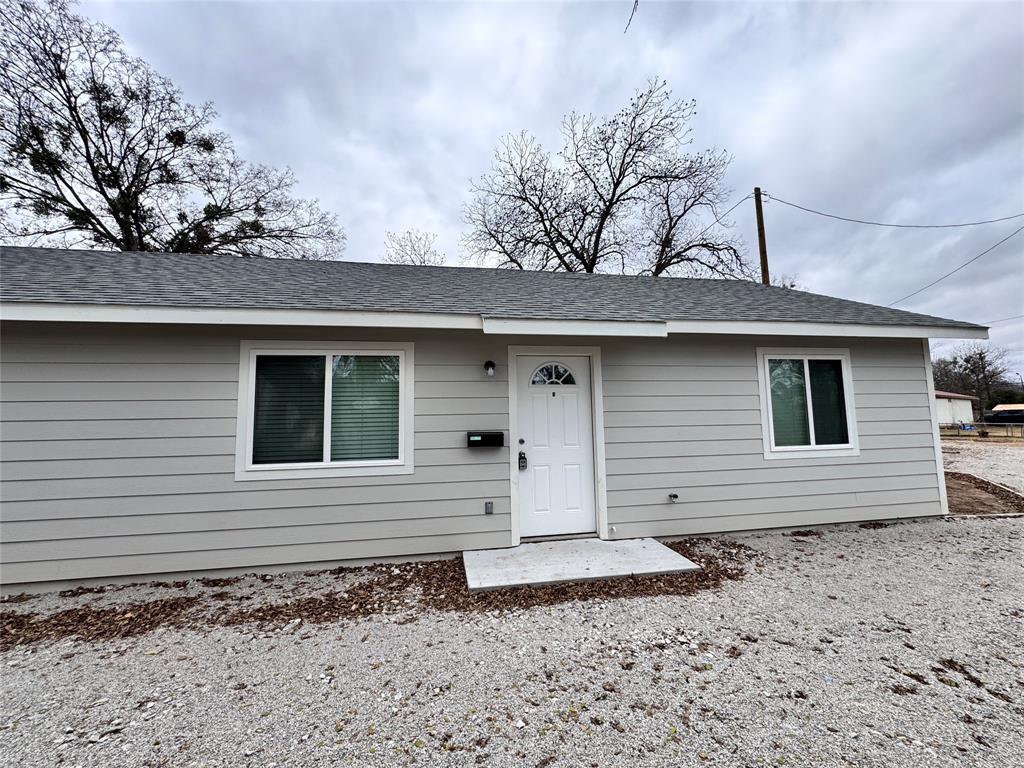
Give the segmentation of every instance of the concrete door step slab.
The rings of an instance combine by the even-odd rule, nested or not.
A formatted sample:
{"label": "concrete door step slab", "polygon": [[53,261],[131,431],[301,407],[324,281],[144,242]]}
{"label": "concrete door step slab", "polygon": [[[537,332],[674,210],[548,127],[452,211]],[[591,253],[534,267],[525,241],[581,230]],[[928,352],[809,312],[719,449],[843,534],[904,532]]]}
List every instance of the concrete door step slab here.
{"label": "concrete door step slab", "polygon": [[686,572],[700,570],[699,566],[652,538],[611,541],[591,538],[522,544],[514,548],[465,551],[463,557],[468,587],[472,591],[527,585],[539,585],[630,576]]}

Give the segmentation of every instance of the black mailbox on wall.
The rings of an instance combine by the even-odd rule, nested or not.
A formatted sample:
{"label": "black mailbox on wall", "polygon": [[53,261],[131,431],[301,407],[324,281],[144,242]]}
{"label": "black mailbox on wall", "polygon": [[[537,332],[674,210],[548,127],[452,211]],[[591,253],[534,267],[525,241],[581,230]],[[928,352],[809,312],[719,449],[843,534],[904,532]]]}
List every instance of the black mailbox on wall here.
{"label": "black mailbox on wall", "polygon": [[487,432],[467,432],[467,447],[471,448],[478,447],[502,447],[505,445],[504,440],[504,431],[489,431]]}

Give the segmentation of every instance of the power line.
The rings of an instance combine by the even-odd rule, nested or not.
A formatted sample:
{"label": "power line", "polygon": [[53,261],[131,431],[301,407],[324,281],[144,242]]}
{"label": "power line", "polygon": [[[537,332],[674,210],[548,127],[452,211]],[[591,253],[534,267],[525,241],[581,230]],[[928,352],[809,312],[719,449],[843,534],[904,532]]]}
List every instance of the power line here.
{"label": "power line", "polygon": [[1001,222],[1024,217],[1024,212],[1010,216],[988,220],[951,224],[904,224],[888,223],[864,220],[841,216],[820,211],[796,204],[768,194],[764,193],[768,199],[810,213],[847,222],[884,227],[922,229],[938,229],[968,227]]}
{"label": "power line", "polygon": [[972,263],[976,261],[1024,230],[1024,226],[1022,226],[995,244],[956,268],[921,288],[901,298],[890,303],[890,307],[900,303],[911,297],[916,295],[933,286]]}
{"label": "power line", "polygon": [[624,29],[624,34],[626,34],[638,9],[639,5],[639,0],[634,0],[633,6],[628,20],[626,25]]}
{"label": "power line", "polygon": [[981,325],[990,325],[1003,322],[1024,318],[1024,315],[1018,315],[995,320],[984,321]]}
{"label": "power line", "polygon": [[715,225],[722,225],[722,220],[726,217],[741,204],[752,197],[752,194],[747,194],[721,215],[715,217],[715,221],[706,227],[692,239],[697,240]]}

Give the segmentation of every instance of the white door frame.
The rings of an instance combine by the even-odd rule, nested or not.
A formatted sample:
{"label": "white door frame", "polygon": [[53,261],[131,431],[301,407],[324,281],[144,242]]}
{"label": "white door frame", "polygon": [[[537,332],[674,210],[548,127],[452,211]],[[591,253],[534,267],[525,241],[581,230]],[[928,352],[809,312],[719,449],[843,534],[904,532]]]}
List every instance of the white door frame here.
{"label": "white door frame", "polygon": [[517,401],[518,385],[517,357],[523,355],[542,355],[556,359],[560,356],[589,357],[591,370],[591,394],[595,497],[597,524],[597,535],[602,539],[610,538],[608,527],[603,406],[603,385],[600,347],[588,346],[528,346],[508,345],[509,418],[509,433],[510,437],[509,454],[510,479],[511,532],[512,546],[518,546],[521,540],[520,527],[518,449],[518,405]]}

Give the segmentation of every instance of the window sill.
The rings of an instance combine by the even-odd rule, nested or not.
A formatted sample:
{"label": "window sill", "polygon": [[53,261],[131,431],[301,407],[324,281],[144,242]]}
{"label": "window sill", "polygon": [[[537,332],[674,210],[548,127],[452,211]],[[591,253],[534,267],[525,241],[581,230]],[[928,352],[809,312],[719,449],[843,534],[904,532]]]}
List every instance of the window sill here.
{"label": "window sill", "polygon": [[415,468],[411,463],[407,464],[386,463],[388,464],[348,465],[329,465],[297,467],[279,466],[261,468],[253,467],[237,468],[235,474],[235,481],[268,481],[306,479],[350,478],[413,474]]}
{"label": "window sill", "polygon": [[856,446],[847,445],[833,448],[819,446],[775,449],[765,448],[764,455],[765,460],[794,460],[805,459],[860,456],[860,449]]}

